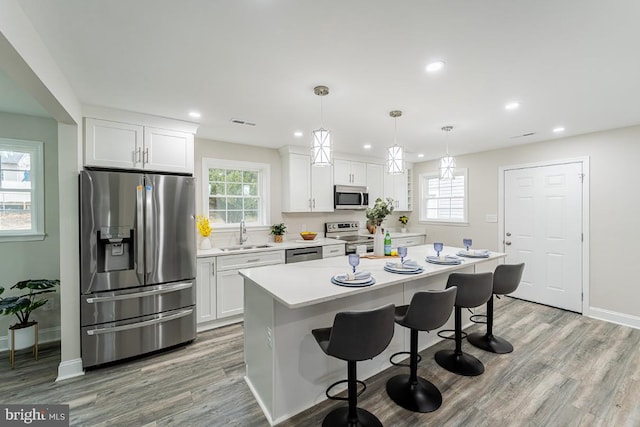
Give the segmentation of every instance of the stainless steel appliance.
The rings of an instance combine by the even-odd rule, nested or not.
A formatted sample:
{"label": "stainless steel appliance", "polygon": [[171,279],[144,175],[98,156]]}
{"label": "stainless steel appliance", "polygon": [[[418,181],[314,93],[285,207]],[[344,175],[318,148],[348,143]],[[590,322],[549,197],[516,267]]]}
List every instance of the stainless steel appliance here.
{"label": "stainless steel appliance", "polygon": [[195,307],[196,244],[195,227],[195,182],[193,177],[94,170],[85,170],[80,173],[81,307],[81,348],[84,367],[89,367],[169,347],[195,339],[196,326]]}
{"label": "stainless steel appliance", "polygon": [[345,246],[345,250],[346,254],[355,253],[358,245],[365,245],[367,249],[367,252],[374,252],[373,237],[371,236],[365,236],[359,235],[359,221],[344,221],[342,222],[335,222],[325,223],[325,237],[330,238],[339,239],[347,242]]}
{"label": "stainless steel appliance", "polygon": [[287,249],[285,252],[285,263],[292,263],[305,261],[318,259],[322,259],[322,246],[316,246],[314,247],[310,247]]}
{"label": "stainless steel appliance", "polygon": [[335,209],[344,210],[362,210],[368,207],[369,200],[367,187],[359,186],[352,186],[336,185],[334,188],[334,205]]}

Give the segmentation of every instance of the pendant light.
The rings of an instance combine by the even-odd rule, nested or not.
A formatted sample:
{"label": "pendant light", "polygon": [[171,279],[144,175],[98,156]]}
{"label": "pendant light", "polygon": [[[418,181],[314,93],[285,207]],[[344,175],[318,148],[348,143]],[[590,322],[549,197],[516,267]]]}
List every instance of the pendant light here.
{"label": "pendant light", "polygon": [[314,93],[318,96],[320,96],[321,112],[321,126],[319,129],[312,131],[312,144],[311,148],[312,152],[312,166],[331,166],[332,147],[331,132],[323,127],[323,112],[322,97],[323,97],[329,94],[329,88],[325,86],[316,86],[314,89]]}
{"label": "pendant light", "polygon": [[399,174],[403,174],[405,169],[404,158],[404,152],[403,147],[397,144],[396,136],[397,132],[397,118],[402,115],[402,111],[394,110],[389,113],[390,117],[394,118],[394,145],[388,148],[387,157],[387,172],[392,175]]}
{"label": "pendant light", "polygon": [[[450,180],[454,179],[455,175],[456,163],[455,158],[449,154],[448,149],[448,138],[446,138],[446,154],[440,160],[440,180]],[[452,129],[453,131],[453,126],[445,126],[440,129],[448,134]]]}

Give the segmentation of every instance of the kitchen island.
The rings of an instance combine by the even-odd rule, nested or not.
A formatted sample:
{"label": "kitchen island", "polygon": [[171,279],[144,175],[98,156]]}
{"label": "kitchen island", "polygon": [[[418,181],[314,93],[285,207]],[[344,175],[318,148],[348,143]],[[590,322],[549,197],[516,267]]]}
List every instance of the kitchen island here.
{"label": "kitchen island", "polygon": [[[371,272],[376,281],[373,286],[357,288],[336,286],[329,281],[333,275],[350,271],[346,256],[293,264],[269,266],[239,271],[244,278],[245,322],[244,326],[245,346],[246,381],[270,423],[274,425],[326,399],[325,390],[332,383],[346,377],[346,362],[325,355],[314,340],[310,330],[332,325],[335,314],[340,311],[370,309],[390,303],[397,305],[408,304],[416,291],[444,288],[449,274],[453,272],[477,272],[492,271],[505,254],[492,252],[490,258],[465,258],[461,265],[434,265],[424,261],[426,256],[435,254],[430,245],[410,247],[407,258],[418,261],[424,268],[424,272],[416,275],[391,274],[382,268],[389,259],[362,259],[357,270]],[[376,358],[358,364],[358,379],[365,379],[391,366],[388,359],[391,354],[409,349],[409,331],[396,325],[394,337],[387,349]],[[424,349],[440,339],[433,333],[420,335],[420,349]],[[455,254],[461,248],[445,247],[443,254]],[[451,317],[443,329],[453,329]]]}

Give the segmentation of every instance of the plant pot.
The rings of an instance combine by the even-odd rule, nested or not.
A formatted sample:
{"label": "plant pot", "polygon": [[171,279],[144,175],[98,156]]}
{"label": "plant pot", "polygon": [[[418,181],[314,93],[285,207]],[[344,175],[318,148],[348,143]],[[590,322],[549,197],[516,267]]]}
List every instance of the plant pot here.
{"label": "plant pot", "polygon": [[376,233],[376,226],[372,224],[367,224],[367,228],[371,235]]}
{"label": "plant pot", "polygon": [[402,227],[400,231],[402,232],[400,233],[406,233],[407,231],[406,227]]}
{"label": "plant pot", "polygon": [[209,237],[203,237],[201,242],[200,245],[200,249],[203,250],[207,250],[212,248],[211,242]]}
{"label": "plant pot", "polygon": [[27,348],[32,347],[35,343],[35,334],[37,322],[30,322],[25,325],[16,325],[9,327],[8,334],[8,346],[10,350],[12,347],[12,331],[15,338],[15,344],[13,348],[14,350],[18,350]]}
{"label": "plant pot", "polygon": [[277,243],[282,243],[283,241],[283,236],[281,235],[274,235],[274,242]]}

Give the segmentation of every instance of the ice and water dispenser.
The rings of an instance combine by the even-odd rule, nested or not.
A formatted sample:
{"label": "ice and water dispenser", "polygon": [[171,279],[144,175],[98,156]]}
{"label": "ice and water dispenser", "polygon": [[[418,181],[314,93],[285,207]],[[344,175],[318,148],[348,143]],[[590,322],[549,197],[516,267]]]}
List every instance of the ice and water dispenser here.
{"label": "ice and water dispenser", "polygon": [[98,272],[106,272],[113,271],[130,270],[134,269],[134,244],[133,236],[134,230],[128,227],[101,227],[98,231]]}

